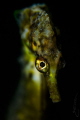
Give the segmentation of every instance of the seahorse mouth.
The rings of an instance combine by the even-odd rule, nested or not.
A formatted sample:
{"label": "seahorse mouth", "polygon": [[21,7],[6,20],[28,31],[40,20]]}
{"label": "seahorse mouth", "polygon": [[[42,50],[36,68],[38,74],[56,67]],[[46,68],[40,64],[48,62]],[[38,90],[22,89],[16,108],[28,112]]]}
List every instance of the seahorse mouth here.
{"label": "seahorse mouth", "polygon": [[52,70],[54,69],[50,70],[50,71],[49,75],[45,75],[45,79],[47,80],[47,84],[49,89],[50,97],[51,98],[53,103],[58,102],[62,101],[61,100],[60,94],[58,89],[57,80],[56,73],[57,75],[56,70]]}

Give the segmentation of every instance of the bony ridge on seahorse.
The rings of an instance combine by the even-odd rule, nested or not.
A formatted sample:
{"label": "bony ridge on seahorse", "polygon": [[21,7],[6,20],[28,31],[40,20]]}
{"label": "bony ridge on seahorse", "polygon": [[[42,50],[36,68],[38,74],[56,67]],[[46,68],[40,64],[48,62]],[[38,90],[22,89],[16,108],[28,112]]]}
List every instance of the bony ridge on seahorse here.
{"label": "bony ridge on seahorse", "polygon": [[57,77],[58,66],[60,66],[60,59],[62,56],[61,51],[59,51],[59,50],[56,43],[56,35],[57,31],[56,28],[52,22],[49,15],[47,11],[47,8],[45,4],[39,5],[41,4],[38,4],[24,9],[19,12],[19,17],[18,21],[20,29],[21,38],[24,45],[34,54],[35,54],[36,58],[35,63],[34,63],[36,68],[39,72],[43,73],[45,79],[46,79],[50,94],[50,98],[51,98],[53,102],[59,102],[61,100],[57,85],[57,81],[56,77]]}

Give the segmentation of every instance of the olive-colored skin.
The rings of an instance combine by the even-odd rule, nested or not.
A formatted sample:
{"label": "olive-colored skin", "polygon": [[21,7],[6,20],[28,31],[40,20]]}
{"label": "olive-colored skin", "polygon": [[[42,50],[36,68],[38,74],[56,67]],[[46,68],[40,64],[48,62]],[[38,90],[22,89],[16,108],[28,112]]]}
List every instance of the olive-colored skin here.
{"label": "olive-colored skin", "polygon": [[50,98],[51,98],[53,102],[57,102],[61,101],[61,100],[57,85],[57,78],[56,80],[57,72],[58,70],[61,62],[60,59],[62,56],[61,51],[59,51],[56,42],[56,35],[60,34],[59,33],[59,30],[55,27],[50,18],[47,7],[45,4],[37,4],[19,11],[16,11],[15,13],[17,17],[16,18],[18,24],[20,29],[20,33],[22,42],[22,55],[21,60],[24,66],[22,70],[22,75],[25,76],[21,78],[21,81],[17,92],[15,98],[15,100],[13,100],[13,104],[10,107],[10,111],[8,116],[8,120],[41,120],[43,115],[43,112],[46,108],[46,103],[47,105],[46,98],[46,90],[47,86],[49,88]]}

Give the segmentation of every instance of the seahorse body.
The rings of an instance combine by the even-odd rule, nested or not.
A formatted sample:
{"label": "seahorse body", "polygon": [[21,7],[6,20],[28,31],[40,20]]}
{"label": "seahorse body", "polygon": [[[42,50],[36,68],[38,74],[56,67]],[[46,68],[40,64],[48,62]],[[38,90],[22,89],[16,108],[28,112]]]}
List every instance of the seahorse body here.
{"label": "seahorse body", "polygon": [[18,16],[19,14],[17,21],[20,29],[20,33],[23,46],[22,49],[23,53],[22,57],[24,65],[22,72],[23,77],[22,78],[16,95],[12,105],[10,111],[8,118],[8,120],[41,120],[41,115],[42,117],[43,111],[41,111],[46,109],[46,85],[48,86],[50,94],[50,98],[51,98],[53,102],[58,102],[61,100],[59,92],[57,86],[57,82],[56,78],[58,67],[59,65],[60,67],[60,59],[62,56],[61,52],[58,49],[56,43],[56,33],[57,33],[56,29],[49,16],[47,8],[45,4],[38,4],[24,9],[18,12]]}

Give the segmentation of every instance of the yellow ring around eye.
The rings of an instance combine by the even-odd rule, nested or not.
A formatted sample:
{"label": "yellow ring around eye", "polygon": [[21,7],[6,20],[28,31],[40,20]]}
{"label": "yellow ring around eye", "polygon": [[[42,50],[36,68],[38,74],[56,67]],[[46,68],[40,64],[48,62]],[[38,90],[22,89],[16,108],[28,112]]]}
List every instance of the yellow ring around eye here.
{"label": "yellow ring around eye", "polygon": [[49,68],[49,64],[48,63],[44,58],[40,57],[36,59],[35,65],[37,70],[41,72],[47,72]]}

